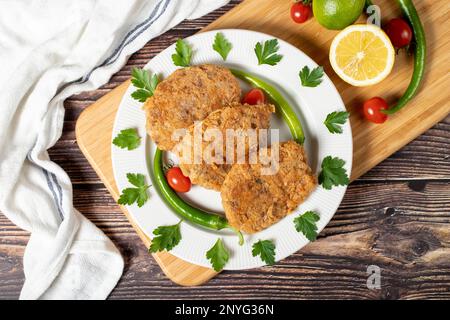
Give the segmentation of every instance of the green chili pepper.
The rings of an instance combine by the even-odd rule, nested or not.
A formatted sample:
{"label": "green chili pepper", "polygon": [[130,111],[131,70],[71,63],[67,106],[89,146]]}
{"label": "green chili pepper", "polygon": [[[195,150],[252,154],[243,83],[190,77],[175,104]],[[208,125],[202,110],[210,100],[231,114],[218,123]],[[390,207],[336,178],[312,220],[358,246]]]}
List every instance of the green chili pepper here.
{"label": "green chili pepper", "polygon": [[408,87],[395,106],[386,110],[382,111],[387,114],[392,114],[398,111],[406,105],[416,94],[419,88],[424,75],[426,59],[426,42],[424,29],[414,5],[411,0],[397,0],[403,13],[408,19],[413,31],[415,41],[414,52],[414,67],[412,77]]}
{"label": "green chili pepper", "polygon": [[[383,113],[388,114],[392,114],[403,108],[416,94],[419,88],[424,75],[426,59],[426,42],[425,33],[421,22],[419,16],[413,3],[411,0],[397,0],[403,13],[407,18],[412,28],[415,40],[414,55],[414,68],[410,83],[407,89],[397,103],[393,107],[386,110],[382,110]],[[366,0],[366,8],[374,3],[370,0]]]}
{"label": "green chili pepper", "polygon": [[[229,225],[227,220],[221,216],[203,211],[188,204],[176,194],[169,185],[164,174],[163,163],[163,151],[156,149],[154,160],[154,176],[156,181],[155,186],[161,193],[167,204],[178,214],[185,219],[193,223],[210,229],[217,230],[228,228],[236,232],[239,238],[239,244],[243,245],[243,237],[241,233]],[[276,105],[277,110],[281,113],[284,119],[289,127],[295,141],[301,144],[305,141],[302,126],[295,113],[292,109],[289,104],[279,92],[275,88],[258,78],[245,72],[239,70],[231,69],[232,73],[236,76],[262,89],[273,101]]]}
{"label": "green chili pepper", "polygon": [[269,84],[258,78],[246,72],[239,70],[233,69],[229,70],[237,77],[248,82],[253,85],[263,90],[272,100],[275,103],[277,111],[280,113],[287,124],[289,128],[294,140],[302,145],[305,139],[303,131],[302,126],[296,114],[293,110],[289,104],[285,99],[279,92],[279,91]]}
{"label": "green chili pepper", "polygon": [[230,226],[225,218],[215,214],[209,213],[194,207],[188,204],[182,199],[177,194],[169,185],[166,179],[163,168],[163,151],[156,149],[154,160],[154,175],[157,187],[163,196],[163,198],[170,207],[178,214],[186,220],[209,229],[218,230],[229,228],[236,232],[239,237],[239,244],[243,245],[243,239],[242,234]]}

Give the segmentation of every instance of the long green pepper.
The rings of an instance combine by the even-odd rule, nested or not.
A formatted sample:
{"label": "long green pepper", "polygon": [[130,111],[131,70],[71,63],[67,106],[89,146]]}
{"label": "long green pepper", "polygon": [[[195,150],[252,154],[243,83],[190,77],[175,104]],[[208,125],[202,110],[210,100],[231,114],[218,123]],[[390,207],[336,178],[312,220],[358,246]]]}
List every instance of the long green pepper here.
{"label": "long green pepper", "polygon": [[[383,113],[388,114],[394,114],[405,106],[417,93],[424,76],[426,60],[426,39],[424,29],[416,9],[412,1],[413,0],[397,0],[398,3],[403,13],[406,17],[411,25],[415,40],[414,49],[414,67],[412,77],[407,89],[394,106],[386,110],[382,110]],[[370,0],[366,0],[366,8],[374,3]]]}
{"label": "long green pepper", "polygon": [[287,124],[294,139],[297,143],[302,144],[304,143],[305,138],[302,126],[296,114],[289,104],[285,99],[279,92],[279,91],[269,84],[257,77],[246,72],[239,70],[233,69],[229,70],[237,77],[248,82],[253,85],[263,90],[272,100],[275,104],[277,112],[280,113]]}
{"label": "long green pepper", "polygon": [[[157,148],[155,153],[153,166],[156,187],[162,195],[166,203],[179,215],[183,218],[195,224],[209,229],[218,230],[228,228],[235,231],[239,238],[239,244],[243,245],[243,237],[241,233],[229,225],[227,220],[221,216],[201,210],[190,205],[183,200],[178,195],[169,185],[164,174],[163,164],[163,151]],[[292,108],[280,93],[272,86],[260,79],[250,74],[239,70],[231,69],[231,72],[236,76],[250,83],[266,92],[275,104],[277,110],[283,117],[289,127],[294,140],[303,145],[305,138],[301,124]]]}
{"label": "long green pepper", "polygon": [[198,225],[214,230],[220,230],[226,228],[233,230],[239,236],[239,244],[243,245],[243,238],[241,233],[229,225],[227,220],[224,217],[201,210],[190,205],[183,200],[169,185],[164,174],[163,164],[163,151],[157,148],[155,154],[153,166],[156,186],[162,194],[165,201],[176,213],[186,220]]}

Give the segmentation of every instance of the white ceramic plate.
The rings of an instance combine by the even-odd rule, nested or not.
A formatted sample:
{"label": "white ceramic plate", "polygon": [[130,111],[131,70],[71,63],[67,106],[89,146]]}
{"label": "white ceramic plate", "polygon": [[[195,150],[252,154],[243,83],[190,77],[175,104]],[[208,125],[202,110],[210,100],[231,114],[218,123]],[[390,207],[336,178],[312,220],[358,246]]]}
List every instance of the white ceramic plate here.
{"label": "white ceramic plate", "polygon": [[[273,39],[273,36],[251,31],[230,29],[200,33],[185,39],[192,47],[194,51],[191,64],[195,65],[207,63],[224,65],[248,71],[266,80],[279,89],[296,111],[304,127],[306,139],[305,146],[311,167],[317,175],[320,171],[321,160],[328,155],[337,156],[345,160],[347,173],[351,173],[352,155],[352,139],[351,128],[348,122],[344,125],[343,134],[330,134],[323,122],[329,112],[345,109],[342,99],[330,79],[326,76],[321,84],[314,88],[301,87],[298,73],[306,65],[312,69],[318,65],[301,51],[288,43],[279,39],[280,51],[284,58],[276,66],[258,65],[253,46],[258,42]],[[251,235],[245,235],[245,244],[240,247],[236,236],[229,230],[209,231],[188,222],[181,223],[182,241],[170,252],[179,258],[201,266],[210,267],[210,263],[206,258],[206,253],[220,236],[230,252],[230,259],[224,269],[232,270],[259,267],[264,265],[260,258],[252,256],[252,244],[260,239],[270,239],[276,244],[276,260],[278,261],[296,252],[309,242],[303,235],[295,230],[293,220],[298,215],[312,209],[319,213],[318,231],[322,230],[334,215],[344,195],[346,187],[335,187],[329,191],[319,186],[295,212],[274,225],[258,233]],[[130,85],[122,100],[116,116],[112,137],[116,136],[121,130],[128,128],[136,128],[144,141],[136,150],[128,151],[112,145],[112,162],[117,185],[120,190],[130,186],[126,178],[127,172],[146,174],[148,180],[152,179],[152,164],[155,146],[146,134],[145,125],[145,114],[141,108],[142,104],[132,99],[130,95],[134,88]],[[128,207],[129,212],[142,230],[151,238],[153,230],[159,226],[175,224],[180,218],[166,205],[155,190],[151,188],[149,201],[139,209],[136,204]],[[218,213],[223,212],[219,193],[195,186],[183,197],[196,206]],[[162,80],[178,68],[172,62],[171,56],[175,50],[175,43],[150,60],[145,68],[159,75]],[[226,62],[211,48],[217,32],[222,32],[233,46]],[[281,141],[290,140],[289,132],[278,115],[273,115],[271,122],[272,128],[280,128]]]}

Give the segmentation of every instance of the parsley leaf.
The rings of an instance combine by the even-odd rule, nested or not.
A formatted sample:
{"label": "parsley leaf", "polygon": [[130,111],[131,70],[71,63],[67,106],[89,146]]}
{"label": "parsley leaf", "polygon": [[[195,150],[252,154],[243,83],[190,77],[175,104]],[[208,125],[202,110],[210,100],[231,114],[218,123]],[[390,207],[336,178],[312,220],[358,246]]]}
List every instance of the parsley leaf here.
{"label": "parsley leaf", "polygon": [[232,48],[232,44],[227,40],[223,34],[224,33],[217,33],[215,37],[215,40],[213,44],[213,49],[220,54],[224,61],[226,60],[228,55]]}
{"label": "parsley leaf", "polygon": [[279,50],[278,41],[277,39],[271,39],[273,40],[268,40],[263,43],[265,44],[261,44],[259,41],[256,45],[254,50],[256,55],[258,59],[258,63],[259,65],[266,64],[273,66],[277,64],[281,60],[283,56],[276,53]]}
{"label": "parsley leaf", "polygon": [[302,215],[295,218],[294,221],[295,227],[298,232],[302,232],[308,240],[313,241],[317,238],[317,229],[316,222],[320,220],[319,216],[316,212],[312,211],[307,211]]}
{"label": "parsley leaf", "polygon": [[112,143],[117,146],[123,149],[126,148],[129,150],[131,150],[135,149],[139,146],[141,138],[139,136],[136,130],[137,129],[129,128],[131,129],[127,129],[121,130],[119,134],[113,139]]}
{"label": "parsley leaf", "polygon": [[224,246],[222,240],[219,238],[214,245],[206,254],[206,258],[209,259],[215,271],[221,271],[229,259],[229,254],[227,250]]}
{"label": "parsley leaf", "polygon": [[168,226],[160,226],[153,231],[153,235],[157,236],[152,239],[151,244],[149,251],[153,253],[165,250],[169,251],[173,248],[181,241],[180,225],[182,221],[181,219],[177,224]]}
{"label": "parsley leaf", "polygon": [[173,63],[177,66],[186,67],[190,65],[191,58],[192,54],[192,50],[189,44],[183,40],[182,39],[178,39],[176,43],[176,49],[175,47],[176,52],[172,56]]}
{"label": "parsley leaf", "polygon": [[323,75],[324,75],[324,71],[322,66],[315,67],[311,72],[308,66],[304,66],[302,70],[299,72],[299,76],[301,81],[302,86],[307,87],[316,87],[321,84]]}
{"label": "parsley leaf", "polygon": [[330,133],[337,133],[339,134],[343,132],[341,125],[345,124],[349,116],[349,112],[339,111],[341,112],[336,111],[327,115],[327,116],[324,122]]}
{"label": "parsley leaf", "polygon": [[346,170],[343,166],[345,165],[345,161],[337,157],[328,156],[323,159],[321,167],[322,167],[322,171],[320,173],[318,178],[319,182],[325,189],[330,190],[334,186],[345,185],[349,184],[349,179]]}
{"label": "parsley leaf", "polygon": [[119,204],[125,205],[130,205],[136,202],[138,207],[142,207],[149,197],[148,198],[147,190],[150,186],[145,184],[145,176],[141,174],[136,174],[128,173],[127,178],[130,183],[136,187],[134,188],[130,187],[123,190],[118,201]]}
{"label": "parsley leaf", "polygon": [[158,75],[154,74],[150,77],[149,71],[143,69],[137,68],[133,68],[131,73],[132,75],[131,81],[133,85],[138,89],[131,94],[131,97],[140,102],[145,102],[149,97],[153,96],[154,92],[159,81]]}
{"label": "parsley leaf", "polygon": [[269,265],[273,265],[275,262],[275,246],[272,241],[268,240],[260,240],[252,245],[252,254],[254,257],[258,255],[260,256],[261,260]]}

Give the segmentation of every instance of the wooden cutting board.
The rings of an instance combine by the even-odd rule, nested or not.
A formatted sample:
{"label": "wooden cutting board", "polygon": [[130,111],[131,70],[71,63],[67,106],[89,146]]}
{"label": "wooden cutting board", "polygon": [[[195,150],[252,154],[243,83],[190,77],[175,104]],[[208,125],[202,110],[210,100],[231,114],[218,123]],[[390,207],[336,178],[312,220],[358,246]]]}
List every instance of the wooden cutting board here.
{"label": "wooden cutting board", "polygon": [[[337,32],[324,29],[313,18],[301,26],[292,22],[289,16],[289,10],[292,0],[246,0],[207,27],[202,31],[225,28],[243,28],[268,33],[285,40],[298,47],[325,68],[326,72],[335,84],[351,114],[350,120],[353,132],[354,154],[351,178],[354,180],[448,115],[450,111],[448,83],[448,66],[450,47],[450,25],[448,19],[448,4],[446,0],[423,0],[415,2],[426,32],[428,52],[427,69],[421,91],[409,105],[392,117],[384,125],[374,125],[363,120],[360,113],[362,101],[368,98],[379,95],[391,102],[398,98],[407,86],[412,72],[412,58],[401,52],[397,57],[394,69],[389,77],[378,85],[366,88],[356,88],[346,84],[335,75],[328,61],[328,52],[331,41]],[[113,175],[110,153],[111,147],[111,133],[116,112],[121,99],[129,84],[128,80],[83,111],[77,122],[76,129],[77,143],[116,201],[119,196]],[[165,274],[177,284],[190,286],[204,283],[216,274],[213,270],[191,264],[164,252],[153,255]],[[381,8],[382,19],[387,20],[400,14],[395,1],[375,1]],[[150,240],[136,225],[125,207],[121,207],[146,246],[150,246]],[[327,238],[320,240],[320,245],[327,246]]]}

